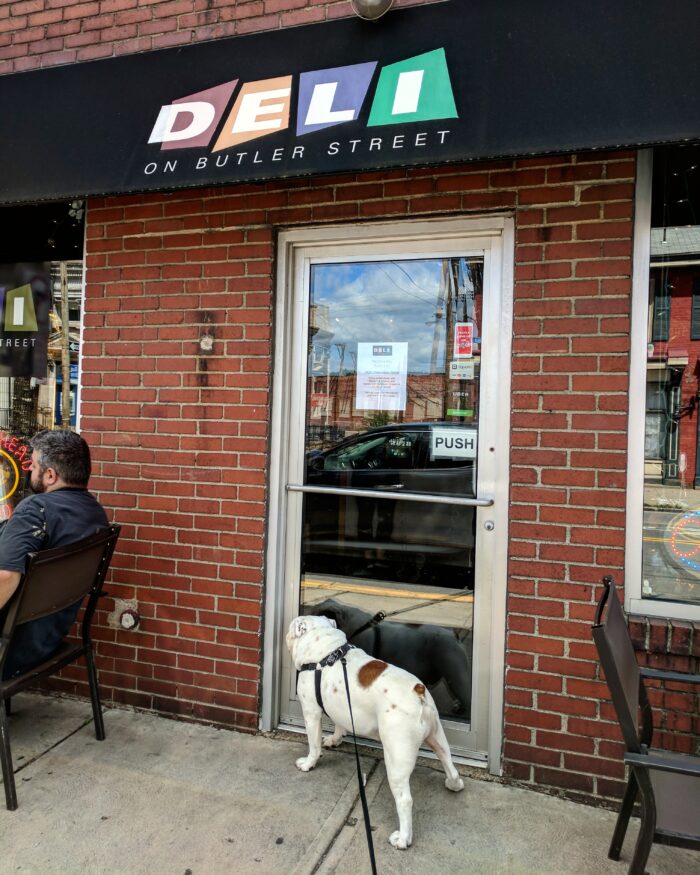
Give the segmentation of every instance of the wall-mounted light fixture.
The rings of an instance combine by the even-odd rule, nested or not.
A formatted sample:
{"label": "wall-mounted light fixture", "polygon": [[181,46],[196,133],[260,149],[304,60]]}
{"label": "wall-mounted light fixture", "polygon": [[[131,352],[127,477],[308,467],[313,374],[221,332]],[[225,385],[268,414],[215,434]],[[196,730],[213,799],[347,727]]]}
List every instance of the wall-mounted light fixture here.
{"label": "wall-mounted light fixture", "polygon": [[393,0],[351,0],[353,11],[360,17],[366,20],[376,20],[385,14],[393,4]]}

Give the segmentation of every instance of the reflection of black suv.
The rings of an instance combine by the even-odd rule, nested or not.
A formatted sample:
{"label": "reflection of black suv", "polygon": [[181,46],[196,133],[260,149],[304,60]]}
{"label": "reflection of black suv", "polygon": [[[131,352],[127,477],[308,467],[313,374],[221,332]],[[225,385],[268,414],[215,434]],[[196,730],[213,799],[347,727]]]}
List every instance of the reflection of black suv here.
{"label": "reflection of black suv", "polygon": [[[305,571],[355,575],[460,588],[472,584],[475,511],[473,507],[436,503],[426,496],[426,501],[406,501],[383,498],[306,493],[302,548]],[[347,439],[325,451],[313,451],[307,455],[306,485],[364,489],[384,493],[424,493],[441,496],[475,497],[475,458],[462,458],[464,436],[476,443],[476,430],[457,423],[404,423],[374,429]]]}

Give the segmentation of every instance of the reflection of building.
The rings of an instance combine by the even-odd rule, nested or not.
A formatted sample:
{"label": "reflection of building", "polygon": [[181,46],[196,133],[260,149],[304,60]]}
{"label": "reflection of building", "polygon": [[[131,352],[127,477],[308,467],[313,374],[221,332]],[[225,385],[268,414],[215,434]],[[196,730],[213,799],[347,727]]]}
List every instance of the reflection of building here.
{"label": "reflection of building", "polygon": [[45,427],[51,427],[62,424],[62,396],[64,379],[63,368],[63,352],[67,345],[71,402],[70,425],[75,428],[78,397],[78,364],[80,341],[81,307],[83,290],[83,262],[66,262],[66,276],[67,284],[66,293],[69,323],[68,332],[64,332],[62,322],[62,302],[61,273],[59,263],[52,264],[51,276],[53,309],[52,314],[52,330],[49,338],[47,380],[40,394],[39,406],[44,420],[41,424]]}
{"label": "reflection of building", "polygon": [[700,486],[700,459],[698,453],[698,382],[700,375],[700,265],[687,262],[697,259],[700,249],[700,227],[653,228],[651,241],[650,308],[647,374],[647,409],[645,439],[645,477],[647,482],[695,484]]}
{"label": "reflection of building", "polygon": [[[327,381],[314,376],[309,379],[314,383],[309,388],[309,423],[312,433],[322,434],[318,427],[324,423],[326,418],[336,426],[332,433],[325,436],[325,444],[332,443],[343,437],[363,431],[372,426],[393,422],[430,421],[444,419],[469,423],[476,418],[477,413],[478,357],[475,366],[476,380],[451,380],[443,374],[408,374],[406,389],[407,402],[405,411],[386,413],[355,409],[357,377],[354,373],[328,376]],[[449,409],[461,409],[462,415],[447,415]],[[325,389],[319,393],[321,383]]]}

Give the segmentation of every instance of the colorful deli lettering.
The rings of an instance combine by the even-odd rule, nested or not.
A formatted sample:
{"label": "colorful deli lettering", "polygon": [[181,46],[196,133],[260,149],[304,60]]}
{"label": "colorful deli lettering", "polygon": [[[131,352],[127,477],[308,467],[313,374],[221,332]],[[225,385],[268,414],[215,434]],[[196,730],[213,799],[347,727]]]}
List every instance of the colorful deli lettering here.
{"label": "colorful deli lettering", "polygon": [[[286,76],[243,83],[215,142],[214,137],[239,82],[236,78],[217,86],[183,97],[161,107],[148,141],[164,150],[211,146],[211,152],[218,152],[290,128],[293,76]],[[371,127],[458,117],[444,49],[440,48],[384,67],[380,70],[367,124]],[[376,70],[377,61],[302,73],[299,77],[295,135],[300,136],[357,120]]]}

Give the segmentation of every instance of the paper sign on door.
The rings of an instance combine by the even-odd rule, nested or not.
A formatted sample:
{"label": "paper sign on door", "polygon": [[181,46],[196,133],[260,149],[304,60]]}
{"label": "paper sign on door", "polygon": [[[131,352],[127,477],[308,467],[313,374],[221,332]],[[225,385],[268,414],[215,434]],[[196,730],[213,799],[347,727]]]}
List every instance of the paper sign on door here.
{"label": "paper sign on door", "polygon": [[470,380],[474,379],[474,362],[452,361],[449,365],[449,376],[451,380]]}
{"label": "paper sign on door", "polygon": [[357,371],[355,408],[359,410],[402,411],[406,409],[407,360],[408,344],[404,342],[378,343],[366,343],[360,342],[357,346]]}
{"label": "paper sign on door", "polygon": [[454,334],[454,358],[470,358],[473,354],[473,323],[456,323]]}

